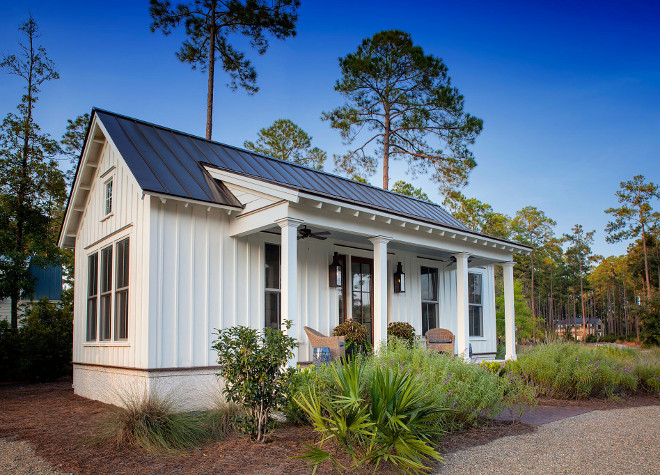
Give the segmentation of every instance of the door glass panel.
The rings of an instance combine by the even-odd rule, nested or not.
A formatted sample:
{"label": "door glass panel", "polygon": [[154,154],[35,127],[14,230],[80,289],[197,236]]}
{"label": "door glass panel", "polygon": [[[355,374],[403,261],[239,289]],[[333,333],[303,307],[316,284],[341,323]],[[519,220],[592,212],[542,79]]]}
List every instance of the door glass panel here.
{"label": "door glass panel", "polygon": [[371,344],[372,342],[372,267],[371,261],[354,258],[351,265],[352,295],[352,301],[353,319],[365,325],[367,329],[367,335]]}

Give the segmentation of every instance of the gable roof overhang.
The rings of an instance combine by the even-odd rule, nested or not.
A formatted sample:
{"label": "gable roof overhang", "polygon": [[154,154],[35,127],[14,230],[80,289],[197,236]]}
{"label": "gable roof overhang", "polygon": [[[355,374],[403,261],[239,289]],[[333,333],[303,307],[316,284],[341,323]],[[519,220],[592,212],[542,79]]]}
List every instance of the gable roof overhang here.
{"label": "gable roof overhang", "polygon": [[92,185],[93,181],[96,176],[103,149],[106,143],[124,160],[143,194],[157,197],[162,200],[170,199],[200,204],[211,207],[225,209],[229,211],[240,211],[242,206],[239,200],[220,182],[214,179],[203,170],[199,175],[199,179],[203,181],[203,187],[207,190],[207,194],[197,199],[172,192],[166,188],[160,187],[148,188],[139,175],[139,166],[126,159],[113,140],[113,136],[107,129],[97,109],[93,109],[84,144],[77,166],[73,183],[69,195],[58,239],[58,246],[64,248],[75,248],[75,241]]}

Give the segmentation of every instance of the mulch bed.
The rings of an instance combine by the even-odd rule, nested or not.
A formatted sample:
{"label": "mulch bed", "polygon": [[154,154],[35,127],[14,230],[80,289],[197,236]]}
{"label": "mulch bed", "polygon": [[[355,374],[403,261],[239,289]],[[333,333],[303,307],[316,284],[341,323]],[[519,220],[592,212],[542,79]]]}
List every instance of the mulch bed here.
{"label": "mulch bed", "polygon": [[[128,448],[120,448],[93,442],[95,432],[101,422],[112,411],[110,406],[73,395],[70,379],[58,382],[41,384],[0,384],[0,437],[13,437],[33,443],[37,453],[59,470],[78,474],[95,473],[227,473],[246,474],[250,473],[273,474],[311,473],[311,469],[303,462],[292,458],[305,449],[305,443],[314,443],[315,435],[311,428],[284,424],[273,433],[271,443],[255,444],[242,437],[231,437],[223,441],[210,442],[200,450],[169,456],[148,455]],[[533,432],[534,426],[517,422],[492,421],[458,433],[448,434],[443,438],[440,449],[444,454],[484,444],[501,437]],[[574,402],[543,400],[538,404],[549,405],[581,405],[596,409],[607,409],[660,404],[660,397],[637,396],[614,402],[597,400]],[[317,473],[332,473],[329,465]],[[379,473],[392,472],[386,466]]]}
{"label": "mulch bed", "polygon": [[[38,454],[59,470],[79,474],[189,473],[284,474],[311,473],[311,468],[302,461],[291,458],[303,451],[306,443],[314,443],[315,435],[311,428],[285,424],[273,432],[271,442],[264,444],[256,444],[238,436],[208,443],[200,450],[170,456],[145,454],[129,448],[117,448],[107,444],[100,444],[92,441],[95,431],[112,410],[111,406],[74,395],[70,380],[43,384],[0,384],[0,437],[13,437],[27,441],[33,444]],[[316,473],[333,473],[329,465]],[[379,473],[393,473],[386,466]]]}

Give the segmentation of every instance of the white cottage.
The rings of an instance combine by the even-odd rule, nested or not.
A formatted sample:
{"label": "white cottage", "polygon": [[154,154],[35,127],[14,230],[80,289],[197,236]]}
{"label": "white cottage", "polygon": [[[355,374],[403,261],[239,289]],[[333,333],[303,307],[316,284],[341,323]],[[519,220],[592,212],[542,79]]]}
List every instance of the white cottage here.
{"label": "white cottage", "polygon": [[[211,348],[215,330],[240,324],[255,328],[278,327],[284,318],[293,321],[292,333],[300,342],[296,360],[311,361],[313,352],[302,326],[308,326],[328,335],[343,320],[351,317],[367,325],[374,343],[385,340],[388,322],[409,321],[420,335],[435,327],[450,329],[456,336],[455,353],[466,355],[471,345],[473,357],[492,360],[496,353],[494,266],[503,266],[506,315],[506,358],[514,358],[513,253],[530,253],[528,246],[472,232],[439,206],[346,179],[95,108],[71,192],[58,245],[75,249],[74,386],[77,395],[112,403],[135,388],[161,388],[187,395],[186,407],[201,407],[208,403],[207,395],[216,388],[216,356]],[[328,270],[335,257],[344,270],[337,286],[330,286]],[[394,292],[393,276],[399,263],[406,279],[404,291]]]}

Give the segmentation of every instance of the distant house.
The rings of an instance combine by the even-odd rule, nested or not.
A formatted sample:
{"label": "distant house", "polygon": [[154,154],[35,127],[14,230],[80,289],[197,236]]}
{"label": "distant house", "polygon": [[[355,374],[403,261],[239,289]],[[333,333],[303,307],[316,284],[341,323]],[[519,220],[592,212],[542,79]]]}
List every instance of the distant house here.
{"label": "distant house", "polygon": [[388,321],[409,321],[421,336],[434,327],[448,328],[455,334],[455,353],[493,359],[496,353],[495,296],[494,282],[495,266],[503,266],[506,309],[507,358],[514,358],[513,254],[531,252],[528,246],[471,231],[439,206],[319,171],[257,154],[95,108],[69,200],[59,240],[60,246],[75,249],[74,384],[76,394],[116,404],[120,393],[133,386],[185,388],[189,407],[204,406],[203,389],[216,383],[216,356],[211,348],[215,330],[238,325],[279,328],[285,318],[293,322],[291,333],[301,343],[291,364],[312,359],[312,348],[302,327],[308,326],[326,334],[348,317],[364,323],[375,345],[386,339]]}
{"label": "distant house", "polygon": [[[55,303],[61,300],[63,288],[62,269],[60,266],[38,266],[30,264],[28,269],[34,280],[35,286],[33,293],[23,295],[19,303],[19,325],[20,319],[24,314],[24,310],[28,304],[30,304],[43,298],[47,298]],[[4,320],[11,321],[11,303],[10,299],[2,299],[0,302],[0,320]]]}
{"label": "distant house", "polygon": [[[568,334],[577,340],[581,340],[584,338],[583,331],[583,319],[582,317],[575,319],[567,319],[556,321],[554,328],[556,334],[563,336]],[[586,335],[594,335],[598,337],[604,337],[604,326],[600,318],[586,318]]]}

